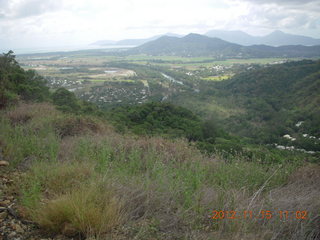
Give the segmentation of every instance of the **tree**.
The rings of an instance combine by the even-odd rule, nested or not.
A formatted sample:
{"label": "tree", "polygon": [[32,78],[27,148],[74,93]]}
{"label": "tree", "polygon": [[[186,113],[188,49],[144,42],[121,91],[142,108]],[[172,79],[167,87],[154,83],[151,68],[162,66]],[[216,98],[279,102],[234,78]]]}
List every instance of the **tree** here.
{"label": "tree", "polygon": [[19,99],[36,101],[42,101],[49,98],[49,89],[46,85],[46,82],[42,76],[38,75],[36,71],[32,70],[25,71],[24,69],[20,67],[13,54],[11,50],[7,53],[3,53],[0,57],[0,108],[3,108],[10,104],[15,102]]}
{"label": "tree", "polygon": [[61,110],[72,112],[79,112],[81,108],[81,106],[75,95],[71,92],[64,88],[58,88],[52,95],[53,103],[58,106],[59,106]]}

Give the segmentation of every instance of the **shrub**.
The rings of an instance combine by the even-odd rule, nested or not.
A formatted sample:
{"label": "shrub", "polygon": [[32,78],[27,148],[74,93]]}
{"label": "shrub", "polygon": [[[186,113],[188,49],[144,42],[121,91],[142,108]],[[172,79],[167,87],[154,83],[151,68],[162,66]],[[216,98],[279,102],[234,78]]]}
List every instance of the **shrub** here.
{"label": "shrub", "polygon": [[81,134],[92,133],[96,133],[101,132],[103,128],[101,124],[99,124],[99,122],[94,119],[89,117],[79,116],[70,115],[69,117],[64,117],[56,119],[53,124],[56,132],[61,138],[68,136],[83,135]]}
{"label": "shrub", "polygon": [[52,95],[53,103],[59,107],[59,109],[65,112],[76,112],[76,113],[80,111],[81,107],[79,103],[79,101],[73,93],[64,88],[58,88]]}

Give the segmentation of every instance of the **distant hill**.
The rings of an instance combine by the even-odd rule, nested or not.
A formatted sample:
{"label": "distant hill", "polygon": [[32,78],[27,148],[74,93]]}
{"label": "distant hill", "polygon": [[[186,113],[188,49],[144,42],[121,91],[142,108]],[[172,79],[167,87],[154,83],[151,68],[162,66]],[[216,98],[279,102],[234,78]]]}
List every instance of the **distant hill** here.
{"label": "distant hill", "polygon": [[242,45],[246,46],[258,44],[263,44],[257,40],[259,37],[252,36],[244,32],[240,31],[233,31],[215,30],[211,30],[205,34],[206,36],[215,38],[219,38],[226,41]]}
{"label": "distant hill", "polygon": [[219,58],[242,58],[257,57],[261,58],[266,57],[315,57],[320,56],[320,46],[289,46],[273,47],[264,45],[244,46],[232,43],[216,38],[212,38],[203,35],[190,33],[190,34],[181,38],[166,36],[161,37],[155,40],[146,43],[140,46],[128,50],[127,53],[132,54],[164,55],[184,56],[188,56],[192,57],[197,56],[209,56]]}
{"label": "distant hill", "polygon": [[[102,40],[95,42],[89,45],[106,46],[114,45],[117,46],[138,46],[153,40],[154,40],[159,38],[165,35],[156,35],[149,38],[135,39],[126,39],[117,41],[107,40]],[[168,34],[164,34],[167,36],[181,37],[180,35],[172,33],[166,33]]]}
{"label": "distant hill", "polygon": [[[311,46],[320,45],[320,39],[311,38],[306,36],[289,34],[281,31],[275,31],[265,36],[253,36],[242,31],[235,31],[215,30],[211,30],[204,35],[212,38],[218,38],[225,41],[245,46],[258,45],[280,46],[291,45],[296,45]],[[171,33],[166,34],[153,36],[149,38],[133,39],[125,39],[117,41],[109,40],[103,40],[97,41],[89,45],[104,46],[108,46],[112,45],[117,46],[139,46],[149,42],[160,38],[165,36],[176,37],[181,38],[182,36],[177,34]]]}
{"label": "distant hill", "polygon": [[215,30],[211,30],[205,34],[206,36],[219,38],[229,42],[236,43],[242,45],[248,46],[253,45],[268,45],[272,46],[295,45],[302,45],[307,46],[320,45],[320,39],[317,39],[305,36],[297,35],[290,34],[279,31],[275,31],[265,36],[253,36],[241,31],[233,31]]}
{"label": "distant hill", "polygon": [[164,55],[191,56],[204,56],[213,55],[217,57],[230,56],[240,56],[245,52],[241,50],[244,48],[240,45],[227,42],[217,38],[210,38],[206,36],[191,33],[186,36],[181,38],[166,36],[161,37],[153,41],[144,44],[138,47],[129,50],[130,53],[137,54]]}

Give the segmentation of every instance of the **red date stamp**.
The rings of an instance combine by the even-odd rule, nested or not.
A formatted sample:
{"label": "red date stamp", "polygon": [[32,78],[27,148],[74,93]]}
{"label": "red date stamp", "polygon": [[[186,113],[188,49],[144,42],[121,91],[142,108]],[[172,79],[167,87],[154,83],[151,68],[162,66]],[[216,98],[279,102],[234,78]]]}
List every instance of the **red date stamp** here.
{"label": "red date stamp", "polygon": [[221,219],[265,219],[278,218],[281,220],[287,220],[292,219],[303,220],[308,219],[308,212],[306,211],[276,211],[264,210],[258,211],[256,212],[247,210],[241,211],[231,211],[217,210],[213,210],[211,218],[216,220]]}

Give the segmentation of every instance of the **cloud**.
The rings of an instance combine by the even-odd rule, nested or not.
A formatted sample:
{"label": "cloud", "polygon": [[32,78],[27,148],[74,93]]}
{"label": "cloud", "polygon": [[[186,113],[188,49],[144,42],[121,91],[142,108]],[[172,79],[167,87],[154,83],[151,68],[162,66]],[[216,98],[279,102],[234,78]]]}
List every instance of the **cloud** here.
{"label": "cloud", "polygon": [[307,12],[317,12],[319,17],[320,7],[320,1],[318,0],[234,0],[237,1],[241,1],[246,2],[263,7],[267,5],[275,7],[285,7],[285,11],[286,10],[294,9]]}
{"label": "cloud", "polygon": [[[244,26],[246,22],[253,29],[263,29],[271,31],[277,29],[297,34],[302,34],[308,31],[310,36],[310,30],[320,29],[320,9],[319,0],[306,0],[302,1],[294,0],[246,0],[229,0],[235,3],[242,4],[240,3],[246,4],[248,10],[247,14],[243,15],[239,20]],[[316,32],[313,32],[314,37]]]}
{"label": "cloud", "polygon": [[56,11],[60,9],[61,9],[62,4],[62,0],[0,0],[1,9],[0,10],[0,17],[3,18],[23,18],[27,17],[40,15],[45,13],[48,12]]}
{"label": "cloud", "polygon": [[242,30],[255,35],[266,34],[276,29],[293,33],[305,33],[315,36],[320,34],[320,14],[319,0],[278,0],[177,0],[0,0],[0,37],[6,40],[6,44],[18,46],[27,45],[31,46],[83,43],[88,43],[103,39],[117,40],[125,38],[139,38],[171,32],[182,34],[186,34],[190,32],[204,33],[212,29]]}
{"label": "cloud", "polygon": [[245,0],[245,1],[257,4],[267,4],[274,3],[280,5],[304,5],[308,3],[314,3],[319,4],[319,0]]}

